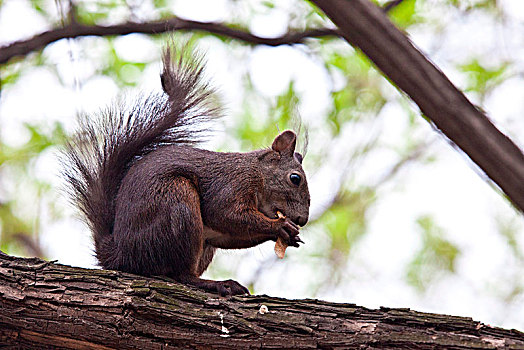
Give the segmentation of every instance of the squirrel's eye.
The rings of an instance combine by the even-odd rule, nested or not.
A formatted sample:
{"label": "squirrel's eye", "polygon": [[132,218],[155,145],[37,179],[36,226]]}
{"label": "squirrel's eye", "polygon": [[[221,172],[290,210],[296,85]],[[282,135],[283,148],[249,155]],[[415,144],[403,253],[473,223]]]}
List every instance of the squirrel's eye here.
{"label": "squirrel's eye", "polygon": [[294,173],[290,175],[290,180],[293,184],[297,186],[300,185],[301,180],[301,176],[298,174]]}

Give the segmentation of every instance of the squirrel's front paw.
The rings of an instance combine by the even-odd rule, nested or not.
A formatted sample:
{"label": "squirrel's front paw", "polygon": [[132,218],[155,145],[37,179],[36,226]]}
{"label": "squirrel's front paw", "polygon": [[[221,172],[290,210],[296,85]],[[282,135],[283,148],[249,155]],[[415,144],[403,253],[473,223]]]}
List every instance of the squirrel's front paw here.
{"label": "squirrel's front paw", "polygon": [[236,295],[243,295],[245,294],[250,295],[249,290],[236,281],[229,279],[231,280],[219,281],[215,281],[216,285],[216,290],[219,294],[219,295],[224,297]]}
{"label": "squirrel's front paw", "polygon": [[277,237],[280,237],[288,246],[299,247],[299,242],[303,243],[299,236],[299,226],[287,218],[283,219],[280,219],[280,226],[277,231]]}

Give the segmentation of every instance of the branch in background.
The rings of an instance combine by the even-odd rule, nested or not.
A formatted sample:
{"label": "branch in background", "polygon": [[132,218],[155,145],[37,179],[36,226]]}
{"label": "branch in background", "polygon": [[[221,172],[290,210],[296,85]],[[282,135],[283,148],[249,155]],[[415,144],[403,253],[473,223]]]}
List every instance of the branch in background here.
{"label": "branch in background", "polygon": [[393,178],[394,176],[408,164],[421,159],[424,156],[428,149],[433,143],[436,139],[433,139],[427,142],[423,142],[415,147],[415,149],[401,159],[384,174],[375,184],[372,188],[377,188],[383,185]]}
{"label": "branch in background", "polygon": [[77,18],[77,9],[75,3],[74,4],[73,0],[69,0],[69,9],[68,14],[69,22],[71,25],[75,25],[78,23]]}
{"label": "branch in background", "polygon": [[30,256],[38,257],[43,258],[44,254],[42,250],[38,241],[28,233],[21,232],[15,233],[12,237],[12,239],[20,244],[24,247],[26,253]]}
{"label": "branch in background", "polygon": [[[242,41],[254,45],[261,45],[276,46],[303,43],[307,38],[334,37],[340,36],[338,29],[326,28],[309,29],[299,32],[290,32],[275,38],[266,38],[254,35],[246,31],[232,28],[220,23],[204,22],[193,21],[175,17],[167,20],[147,22],[130,22],[108,26],[89,26],[78,23],[74,2],[70,0],[69,5],[70,9],[68,15],[70,21],[68,25],[41,33],[29,39],[19,41],[0,47],[0,64],[5,64],[12,58],[19,56],[24,56],[30,53],[41,49],[53,42],[66,38],[73,38],[85,36],[97,36],[101,37],[123,35],[134,33],[151,34],[158,34],[175,31],[201,31]],[[384,5],[383,10],[387,12],[400,4],[404,0],[392,0]]]}
{"label": "branch in background", "polygon": [[396,28],[382,10],[368,0],[312,0],[338,27],[342,36],[350,43],[362,50],[391,81],[408,94],[421,110],[442,133],[453,142],[479,166],[493,182],[497,184],[520,211],[524,213],[524,155],[516,144],[493,125],[487,116],[470,102],[464,94],[457,89],[441,71],[416,48],[406,35]]}
{"label": "branch in background", "polygon": [[384,5],[382,8],[387,12],[391,10],[399,5],[404,1],[402,0],[393,0],[384,4]]}
{"label": "branch in background", "polygon": [[101,37],[123,35],[134,33],[155,34],[182,30],[187,31],[203,31],[213,34],[243,41],[249,44],[275,46],[302,43],[308,38],[315,38],[333,36],[338,36],[337,30],[325,28],[311,29],[300,32],[290,32],[275,38],[263,38],[242,30],[232,28],[220,23],[213,23],[193,21],[175,17],[167,20],[140,23],[134,22],[105,26],[97,25],[89,26],[74,22],[63,27],[44,32],[26,40],[19,41],[0,47],[0,64],[7,63],[12,57],[24,56],[34,51],[39,50],[51,43],[66,38],[73,38],[85,36],[97,36]]}

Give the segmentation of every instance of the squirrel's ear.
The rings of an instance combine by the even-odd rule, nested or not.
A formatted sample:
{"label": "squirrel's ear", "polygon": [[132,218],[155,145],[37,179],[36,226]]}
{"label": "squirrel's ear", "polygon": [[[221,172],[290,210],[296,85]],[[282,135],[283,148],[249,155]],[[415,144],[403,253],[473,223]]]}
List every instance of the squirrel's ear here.
{"label": "squirrel's ear", "polygon": [[295,152],[294,155],[295,158],[301,165],[303,161],[303,157],[301,153]]}
{"label": "squirrel's ear", "polygon": [[274,140],[272,144],[272,149],[277,152],[292,155],[294,151],[296,143],[296,134],[290,130],[286,130],[277,136]]}

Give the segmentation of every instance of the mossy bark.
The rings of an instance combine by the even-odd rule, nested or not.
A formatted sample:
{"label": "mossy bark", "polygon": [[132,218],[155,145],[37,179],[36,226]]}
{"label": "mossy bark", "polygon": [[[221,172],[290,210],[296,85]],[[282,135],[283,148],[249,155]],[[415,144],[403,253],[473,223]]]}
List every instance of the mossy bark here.
{"label": "mossy bark", "polygon": [[[350,304],[331,303],[314,299],[290,300],[265,296],[234,297],[229,299],[220,298],[165,279],[149,278],[113,271],[76,268],[34,259],[17,258],[0,254],[0,346],[41,349],[51,348],[84,349],[163,349],[168,348],[227,349],[262,348],[266,349],[301,348],[341,349],[356,348],[410,348],[423,349],[476,348],[480,349],[503,348],[524,349],[524,333],[488,326],[468,318],[417,312],[407,309],[382,308],[374,310]],[[260,311],[262,304],[268,308],[267,314]]]}

